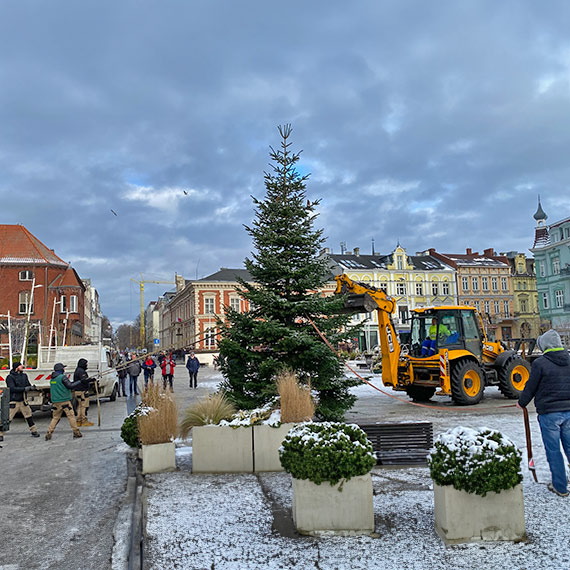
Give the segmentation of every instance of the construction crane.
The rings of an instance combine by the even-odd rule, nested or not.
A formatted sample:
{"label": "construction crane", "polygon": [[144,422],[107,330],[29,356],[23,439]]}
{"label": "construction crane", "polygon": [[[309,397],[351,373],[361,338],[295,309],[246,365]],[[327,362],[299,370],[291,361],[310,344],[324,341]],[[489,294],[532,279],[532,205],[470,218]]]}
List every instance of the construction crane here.
{"label": "construction crane", "polygon": [[175,280],[174,282],[162,280],[144,280],[142,272],[140,281],[133,278],[130,280],[139,284],[140,288],[140,339],[141,347],[145,347],[145,328],[144,305],[144,284],[176,284],[176,273],[175,276]]}

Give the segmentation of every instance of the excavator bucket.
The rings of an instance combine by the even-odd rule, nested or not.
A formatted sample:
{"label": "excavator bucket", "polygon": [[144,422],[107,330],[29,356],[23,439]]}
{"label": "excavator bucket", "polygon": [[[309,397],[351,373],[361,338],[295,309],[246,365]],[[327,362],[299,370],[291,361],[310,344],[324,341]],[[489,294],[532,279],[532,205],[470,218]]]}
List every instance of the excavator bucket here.
{"label": "excavator bucket", "polygon": [[377,309],[378,305],[375,300],[365,293],[366,294],[348,294],[343,309],[340,313],[346,313],[350,314],[359,313],[366,313],[371,312]]}

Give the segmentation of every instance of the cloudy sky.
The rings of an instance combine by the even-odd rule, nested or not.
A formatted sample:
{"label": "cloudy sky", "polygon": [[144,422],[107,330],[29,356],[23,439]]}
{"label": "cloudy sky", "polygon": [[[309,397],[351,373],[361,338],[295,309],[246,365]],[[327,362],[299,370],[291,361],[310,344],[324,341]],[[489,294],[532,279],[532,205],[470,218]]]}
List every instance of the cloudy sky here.
{"label": "cloudy sky", "polygon": [[[253,220],[252,196],[263,197],[269,147],[279,143],[276,125],[292,122],[294,150],[303,150],[300,168],[309,173],[308,196],[322,199],[318,225],[324,228],[328,246],[338,253],[341,241],[368,254],[374,237],[376,252],[389,253],[399,241],[411,253],[433,247],[446,252],[461,252],[466,248],[528,251],[532,241],[538,193],[551,222],[570,216],[570,34],[570,5],[566,2],[437,0],[292,1],[279,3],[262,0],[94,0],[5,1],[0,6],[0,224],[22,224],[85,277],[91,277],[100,294],[103,310],[115,324],[135,318],[138,308],[138,288],[130,278],[172,279],[175,271],[189,279],[210,274],[222,267],[241,267],[252,246],[243,226]],[[158,296],[169,286],[147,285],[147,301]]]}

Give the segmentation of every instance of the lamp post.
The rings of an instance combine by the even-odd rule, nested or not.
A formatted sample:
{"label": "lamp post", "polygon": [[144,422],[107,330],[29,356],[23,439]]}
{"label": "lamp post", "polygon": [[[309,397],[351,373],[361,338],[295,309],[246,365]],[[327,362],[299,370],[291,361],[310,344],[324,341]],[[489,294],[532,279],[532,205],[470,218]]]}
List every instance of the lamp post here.
{"label": "lamp post", "polygon": [[[50,328],[50,336],[48,346],[48,354],[51,349],[52,345],[52,341],[54,330],[54,323],[55,309],[56,305],[61,305],[61,300],[59,301],[58,302],[54,296],[54,300],[52,312],[52,316]],[[56,334],[54,345],[55,348],[57,348],[57,336]]]}
{"label": "lamp post", "polygon": [[35,286],[35,276],[32,280],[32,285],[27,310],[27,314],[25,331],[22,348],[21,355],[24,365],[26,365],[27,359],[28,338],[30,325],[31,312],[33,304],[34,290],[44,286],[40,284]]}

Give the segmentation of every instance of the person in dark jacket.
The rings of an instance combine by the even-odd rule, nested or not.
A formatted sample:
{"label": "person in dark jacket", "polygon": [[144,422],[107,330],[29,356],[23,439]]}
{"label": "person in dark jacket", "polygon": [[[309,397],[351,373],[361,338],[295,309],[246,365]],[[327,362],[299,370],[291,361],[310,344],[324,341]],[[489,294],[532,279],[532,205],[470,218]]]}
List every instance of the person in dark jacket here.
{"label": "person in dark jacket", "polygon": [[126,379],[128,374],[126,366],[123,362],[116,367],[119,383],[118,396],[122,396],[127,397],[126,390]]}
{"label": "person in dark jacket", "polygon": [[81,427],[89,427],[95,424],[87,420],[87,413],[89,406],[89,390],[90,384],[96,380],[89,377],[87,372],[88,362],[85,358],[80,358],[74,371],[73,382],[78,383],[79,387],[75,390],[74,395],[77,401],[77,425]]}
{"label": "person in dark jacket", "polygon": [[189,372],[189,388],[197,388],[197,377],[198,371],[200,367],[200,362],[195,356],[194,352],[190,352],[189,356],[186,363],[186,367]]}
{"label": "person in dark jacket", "polygon": [[81,387],[81,381],[71,382],[65,374],[65,365],[61,363],[56,363],[50,379],[50,394],[52,405],[52,418],[45,436],[45,440],[51,440],[53,432],[60,420],[63,413],[67,416],[74,438],[81,438],[82,435],[77,425],[71,401],[72,397],[72,391]]}
{"label": "person in dark jacket", "polygon": [[[27,374],[24,373],[24,366],[19,362],[15,362],[10,373],[6,379],[6,384],[10,391],[9,417],[10,423],[18,412],[21,412],[29,427],[32,437],[40,437],[32,417],[32,411],[25,398],[25,394],[34,388],[29,382]],[[3,441],[4,434],[0,429],[0,441]]]}
{"label": "person in dark jacket", "polygon": [[561,444],[568,461],[570,463],[570,354],[563,348],[559,334],[555,330],[551,329],[537,339],[537,345],[544,354],[533,362],[530,376],[518,401],[518,406],[524,408],[534,399],[543,442],[553,482],[548,484],[548,489],[562,497],[568,496],[566,469],[561,449]]}
{"label": "person in dark jacket", "polygon": [[129,375],[129,395],[131,396],[139,394],[137,386],[137,381],[140,374],[142,370],[141,364],[139,360],[133,359],[128,363],[127,367],[127,371]]}

